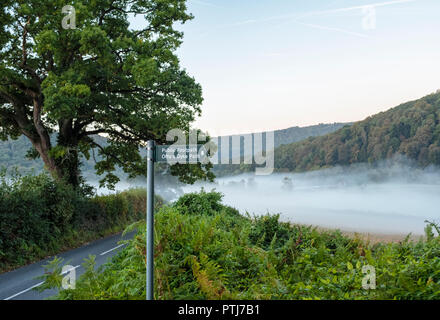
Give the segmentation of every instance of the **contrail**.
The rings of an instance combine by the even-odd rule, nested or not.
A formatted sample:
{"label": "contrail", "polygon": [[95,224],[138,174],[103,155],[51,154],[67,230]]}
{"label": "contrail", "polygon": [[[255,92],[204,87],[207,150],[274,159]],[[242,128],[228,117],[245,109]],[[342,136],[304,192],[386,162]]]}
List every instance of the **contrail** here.
{"label": "contrail", "polygon": [[381,2],[362,5],[342,8],[333,9],[329,10],[321,11],[312,11],[307,13],[299,14],[288,14],[276,16],[269,17],[261,19],[252,19],[235,23],[228,25],[229,26],[235,26],[248,24],[253,23],[257,23],[293,18],[299,18],[317,15],[332,13],[343,12],[361,9],[366,8],[387,6],[397,4],[415,2],[420,0],[395,0],[393,1]]}
{"label": "contrail", "polygon": [[297,21],[293,21],[294,23],[309,27],[323,30],[334,31],[343,33],[359,37],[365,38],[369,38],[369,36],[359,33],[350,31],[343,29],[331,27],[329,27],[313,24],[304,23]]}
{"label": "contrail", "polygon": [[[316,15],[343,12],[362,9],[367,8],[373,8],[387,6],[396,4],[414,2],[419,0],[395,0],[393,1],[381,2],[350,7],[321,11],[306,13],[299,18],[302,18]],[[297,21],[292,21],[295,23],[306,26],[319,29],[333,31],[340,32],[359,37],[365,38],[369,38],[367,35],[338,28],[330,27],[323,26],[314,24],[310,24]]]}
{"label": "contrail", "polygon": [[206,1],[196,0],[190,0],[190,2],[194,2],[193,3],[201,5],[210,7],[221,8],[221,7],[217,5]]}
{"label": "contrail", "polygon": [[[293,13],[275,16],[259,19],[251,19],[240,21],[233,23],[220,26],[216,28],[217,30],[226,28],[242,26],[252,24],[274,21],[279,20],[296,20],[292,22],[304,25],[309,27],[332,31],[341,32],[360,37],[367,38],[369,37],[365,35],[360,33],[353,32],[338,28],[327,27],[314,24],[310,24],[304,23],[297,21],[299,19],[317,15],[328,14],[340,12],[344,12],[366,8],[376,7],[380,7],[404,3],[407,3],[419,1],[420,0],[394,0],[392,1],[380,2],[356,6],[341,8],[327,10],[321,11],[314,11],[302,13]],[[193,2],[208,5],[217,6],[204,1],[196,0],[192,0]],[[206,36],[209,32],[205,32],[202,36]]]}
{"label": "contrail", "polygon": [[332,13],[349,11],[366,8],[367,7],[379,7],[397,4],[404,3],[414,2],[419,0],[395,0],[393,1],[392,1],[376,3],[362,5],[350,7],[335,9],[330,10],[322,11],[311,12],[310,14]]}

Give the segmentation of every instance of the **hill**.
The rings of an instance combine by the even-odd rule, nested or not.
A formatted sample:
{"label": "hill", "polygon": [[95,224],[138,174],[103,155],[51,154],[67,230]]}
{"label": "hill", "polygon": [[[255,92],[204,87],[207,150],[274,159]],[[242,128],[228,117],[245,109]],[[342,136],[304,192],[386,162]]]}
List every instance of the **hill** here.
{"label": "hill", "polygon": [[317,125],[302,127],[297,126],[281,130],[275,131],[275,147],[278,147],[282,145],[289,144],[296,142],[301,141],[307,138],[325,135],[336,131],[340,129],[345,126],[349,126],[353,123],[340,123],[322,124],[322,123]]}
{"label": "hill", "polygon": [[346,165],[363,162],[372,163],[379,160],[387,159],[399,154],[407,157],[423,167],[433,164],[440,165],[440,91],[420,99],[402,104],[385,112],[369,117],[350,126],[346,126],[332,133],[322,136],[309,138],[305,140],[291,144],[280,146],[275,153],[275,167],[281,171],[304,171],[339,165]]}
{"label": "hill", "polygon": [[[274,131],[274,146],[278,147],[285,144],[289,144],[303,140],[309,137],[319,136],[334,132],[343,127],[347,125],[351,125],[353,123],[333,123],[325,124],[321,123],[316,125],[302,127],[296,126]],[[225,136],[213,138],[214,141],[219,141],[217,140],[227,138],[231,139],[234,137],[241,137],[242,138],[256,133],[248,133],[250,134],[245,134]]]}
{"label": "hill", "polygon": [[16,140],[0,141],[0,167],[5,167],[8,169],[15,167],[23,174],[27,174],[33,171],[34,169],[37,173],[43,169],[43,165],[42,161],[38,159],[34,160],[27,159],[26,155],[29,149],[30,150],[32,146],[29,140],[25,136],[21,136]]}
{"label": "hill", "polygon": [[[346,126],[350,126],[352,123],[341,123],[321,124],[323,123],[317,125],[302,127],[297,126],[275,131],[274,134],[274,147],[276,148],[283,145],[301,141],[310,137],[322,136],[336,131]],[[220,141],[225,141],[222,139],[229,139],[230,148],[230,156],[240,154],[240,158],[244,156],[244,138],[249,137],[254,134],[242,134],[240,135],[236,135],[217,137],[211,139],[218,145],[220,145]],[[213,172],[218,176],[223,176],[237,174],[247,171],[253,170],[253,165],[248,165],[240,164],[242,165],[228,164],[220,164],[213,167]],[[239,137],[241,142],[240,145],[232,145],[232,140],[237,137]],[[219,159],[221,156],[221,150],[219,150]]]}

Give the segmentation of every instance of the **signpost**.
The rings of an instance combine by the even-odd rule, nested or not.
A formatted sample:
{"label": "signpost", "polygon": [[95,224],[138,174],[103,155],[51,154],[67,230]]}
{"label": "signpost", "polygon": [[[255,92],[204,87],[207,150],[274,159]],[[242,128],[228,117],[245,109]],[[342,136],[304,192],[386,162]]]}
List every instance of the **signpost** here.
{"label": "signpost", "polygon": [[207,151],[203,145],[191,145],[187,146],[173,145],[166,145],[156,146],[156,142],[150,139],[147,143],[147,201],[146,224],[146,300],[154,300],[154,162],[171,164],[182,163],[190,164],[204,161],[208,156]]}
{"label": "signpost", "polygon": [[155,158],[155,162],[162,163],[168,163],[172,164],[179,163],[195,163],[200,162],[201,158],[207,157],[207,152],[204,145],[182,145],[160,145],[156,147]]}
{"label": "signpost", "polygon": [[155,142],[151,140],[147,142],[147,206],[146,229],[146,296],[147,300],[154,300],[154,258],[153,254],[154,246],[154,156]]}

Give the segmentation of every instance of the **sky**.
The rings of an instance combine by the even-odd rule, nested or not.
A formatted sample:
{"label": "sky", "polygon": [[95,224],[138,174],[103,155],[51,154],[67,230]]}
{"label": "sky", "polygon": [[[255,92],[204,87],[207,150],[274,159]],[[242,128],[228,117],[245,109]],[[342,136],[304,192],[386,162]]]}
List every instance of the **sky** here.
{"label": "sky", "polygon": [[202,85],[204,101],[201,116],[193,125],[215,136],[272,130],[325,123],[357,121],[405,102],[419,98],[440,89],[440,0],[231,0],[188,0],[188,9],[196,18],[179,27],[184,33],[184,41],[178,53],[182,66]]}

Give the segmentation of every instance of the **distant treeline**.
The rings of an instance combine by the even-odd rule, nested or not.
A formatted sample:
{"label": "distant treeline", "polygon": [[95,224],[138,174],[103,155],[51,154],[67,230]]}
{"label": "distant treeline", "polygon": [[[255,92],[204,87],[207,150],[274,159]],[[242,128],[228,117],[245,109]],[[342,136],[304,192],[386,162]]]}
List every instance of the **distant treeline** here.
{"label": "distant treeline", "polygon": [[347,165],[355,163],[373,163],[379,160],[388,159],[398,154],[407,156],[410,160],[414,160],[422,167],[432,164],[440,166],[440,91],[415,101],[408,102],[389,110],[367,118],[350,126],[346,126],[336,132],[318,137],[311,137],[303,141],[287,145],[280,146],[275,153],[275,167],[281,171],[304,171],[339,165]]}
{"label": "distant treeline", "polygon": [[[274,133],[274,147],[277,148],[282,145],[289,144],[304,140],[310,137],[322,136],[336,131],[346,126],[350,126],[352,123],[332,123],[330,124],[321,124],[304,127],[299,127],[297,126],[281,130],[276,130]],[[213,140],[221,145],[222,139],[229,138],[229,146],[231,158],[233,158],[235,154],[240,154],[242,164],[222,164],[214,165],[213,171],[216,176],[224,176],[238,174],[254,170],[255,165],[243,164],[243,158],[246,151],[244,145],[244,138],[253,134],[244,134],[237,137],[240,137],[240,145],[233,145],[233,139],[238,136],[228,136],[213,138]],[[265,137],[263,133],[262,137],[263,141],[263,149],[266,150]],[[235,150],[239,148],[241,150]]]}

